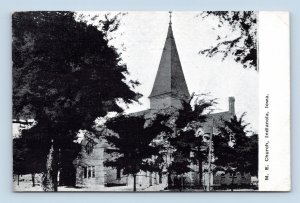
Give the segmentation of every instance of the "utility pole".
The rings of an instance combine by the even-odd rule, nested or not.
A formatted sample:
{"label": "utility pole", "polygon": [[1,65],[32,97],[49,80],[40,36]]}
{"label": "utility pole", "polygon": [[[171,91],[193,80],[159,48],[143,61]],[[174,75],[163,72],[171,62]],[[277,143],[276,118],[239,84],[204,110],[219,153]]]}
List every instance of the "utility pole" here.
{"label": "utility pole", "polygon": [[213,134],[214,122],[214,118],[212,118],[212,123],[210,136],[209,143],[209,147],[208,162],[208,184],[207,191],[210,191],[211,187],[211,169],[212,153],[212,138]]}

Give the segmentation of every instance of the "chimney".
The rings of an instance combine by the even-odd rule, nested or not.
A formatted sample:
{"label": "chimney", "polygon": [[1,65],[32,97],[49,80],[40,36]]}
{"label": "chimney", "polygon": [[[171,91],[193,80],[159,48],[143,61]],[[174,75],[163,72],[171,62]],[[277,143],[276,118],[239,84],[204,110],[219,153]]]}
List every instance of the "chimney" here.
{"label": "chimney", "polygon": [[233,97],[229,97],[229,111],[231,114],[235,114],[235,98]]}

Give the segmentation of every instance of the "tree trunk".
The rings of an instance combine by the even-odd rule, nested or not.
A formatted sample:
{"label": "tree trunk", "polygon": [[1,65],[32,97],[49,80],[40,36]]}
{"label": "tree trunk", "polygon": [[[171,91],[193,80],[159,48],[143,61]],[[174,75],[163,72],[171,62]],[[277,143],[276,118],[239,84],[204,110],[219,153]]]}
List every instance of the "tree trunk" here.
{"label": "tree trunk", "polygon": [[183,191],[183,175],[181,175],[180,182],[180,186],[181,184],[180,189],[181,187],[180,191]]}
{"label": "tree trunk", "polygon": [[32,187],[35,187],[35,174],[33,173],[31,174],[32,178]]}
{"label": "tree trunk", "polygon": [[47,154],[46,166],[46,170],[43,174],[43,182],[42,180],[43,189],[44,191],[55,192],[57,191],[58,181],[57,182],[58,170],[58,150],[57,150],[52,142],[51,148],[50,148],[48,156]]}
{"label": "tree trunk", "polygon": [[232,193],[234,190],[233,186],[234,188],[234,179],[235,173],[233,171],[232,176],[231,185],[231,189]]}
{"label": "tree trunk", "polygon": [[136,192],[136,174],[134,174],[133,177],[134,181],[133,186],[133,191]]}
{"label": "tree trunk", "polygon": [[17,178],[17,185],[19,186],[20,179],[20,175],[18,173]]}
{"label": "tree trunk", "polygon": [[149,179],[149,186],[152,186],[152,172],[150,172]]}
{"label": "tree trunk", "polygon": [[199,184],[200,188],[203,188],[202,181],[202,160],[197,161],[199,162],[199,166],[198,170],[199,176]]}
{"label": "tree trunk", "polygon": [[159,184],[163,183],[162,182],[162,173],[163,172],[159,171]]}
{"label": "tree trunk", "polygon": [[171,181],[171,176],[170,172],[168,172],[167,177],[167,189],[169,189],[171,184],[171,186],[174,186],[172,180]]}

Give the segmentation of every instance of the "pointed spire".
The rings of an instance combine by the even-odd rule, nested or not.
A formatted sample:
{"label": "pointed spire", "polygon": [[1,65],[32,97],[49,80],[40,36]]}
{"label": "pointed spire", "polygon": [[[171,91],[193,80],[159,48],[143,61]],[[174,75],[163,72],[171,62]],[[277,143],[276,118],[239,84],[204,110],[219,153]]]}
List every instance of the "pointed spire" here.
{"label": "pointed spire", "polygon": [[153,87],[152,91],[149,97],[151,102],[151,98],[155,97],[168,96],[179,99],[187,99],[190,97],[189,93],[182,68],[174,37],[172,27],[172,12],[169,12],[170,16],[170,20],[169,24],[168,31],[159,66]]}

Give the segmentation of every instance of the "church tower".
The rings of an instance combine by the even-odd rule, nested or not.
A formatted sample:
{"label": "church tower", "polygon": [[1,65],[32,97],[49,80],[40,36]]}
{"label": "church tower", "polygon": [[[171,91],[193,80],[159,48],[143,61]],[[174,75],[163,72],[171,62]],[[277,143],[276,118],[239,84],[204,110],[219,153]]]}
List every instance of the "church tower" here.
{"label": "church tower", "polygon": [[149,97],[150,101],[150,109],[162,109],[170,107],[174,107],[178,109],[182,107],[181,100],[188,100],[190,96],[187,85],[185,79],[175,41],[172,30],[171,11],[170,13],[170,20],[169,24],[168,31],[161,58],[152,91]]}

